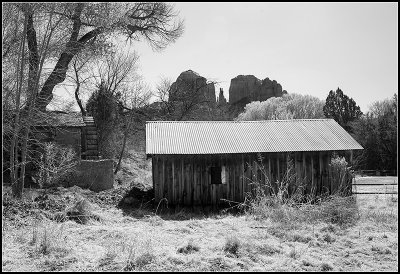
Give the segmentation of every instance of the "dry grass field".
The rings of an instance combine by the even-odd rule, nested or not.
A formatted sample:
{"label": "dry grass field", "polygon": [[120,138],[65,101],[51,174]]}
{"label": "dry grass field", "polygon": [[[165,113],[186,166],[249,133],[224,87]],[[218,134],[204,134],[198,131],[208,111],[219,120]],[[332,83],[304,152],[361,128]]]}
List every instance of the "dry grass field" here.
{"label": "dry grass field", "polygon": [[[7,189],[3,189],[2,271],[213,271],[398,271],[398,195],[356,195],[356,213],[352,215],[349,223],[317,218],[301,219],[311,214],[299,209],[279,208],[271,209],[270,218],[264,218],[248,213],[230,213],[224,212],[204,214],[191,212],[187,209],[182,209],[172,213],[155,213],[156,207],[147,207],[143,204],[121,207],[117,205],[123,196],[118,189],[97,194],[77,187],[67,189],[59,188],[49,193],[27,192],[25,199],[17,203],[8,198]],[[63,211],[63,207],[72,205],[82,198],[86,198],[88,210],[95,218],[91,218],[83,224],[71,218],[62,222],[56,221],[57,211]],[[370,182],[389,180],[385,177],[368,177]],[[389,179],[397,181],[397,177]]]}

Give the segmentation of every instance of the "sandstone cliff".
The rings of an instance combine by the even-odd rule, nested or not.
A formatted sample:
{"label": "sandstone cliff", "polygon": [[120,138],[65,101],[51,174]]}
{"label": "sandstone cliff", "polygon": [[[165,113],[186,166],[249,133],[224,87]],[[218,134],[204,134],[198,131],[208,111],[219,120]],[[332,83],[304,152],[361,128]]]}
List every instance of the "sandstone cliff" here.
{"label": "sandstone cliff", "polygon": [[238,103],[242,104],[251,102],[252,101],[264,101],[272,97],[280,97],[287,92],[284,90],[282,90],[282,86],[274,80],[272,81],[268,78],[261,80],[252,75],[239,75],[231,80],[229,91],[229,103],[232,104]]}
{"label": "sandstone cliff", "polygon": [[206,78],[202,77],[197,73],[191,70],[188,70],[183,72],[179,75],[177,79],[171,86],[169,100],[172,101],[182,101],[188,99],[188,98],[193,99],[195,98],[202,101],[202,102],[206,101],[215,106],[216,100],[215,91],[215,87],[213,83],[208,83]]}
{"label": "sandstone cliff", "polygon": [[220,87],[220,92],[218,97],[217,100],[217,105],[219,106],[223,106],[227,104],[227,101],[223,93],[223,89],[221,88]]}

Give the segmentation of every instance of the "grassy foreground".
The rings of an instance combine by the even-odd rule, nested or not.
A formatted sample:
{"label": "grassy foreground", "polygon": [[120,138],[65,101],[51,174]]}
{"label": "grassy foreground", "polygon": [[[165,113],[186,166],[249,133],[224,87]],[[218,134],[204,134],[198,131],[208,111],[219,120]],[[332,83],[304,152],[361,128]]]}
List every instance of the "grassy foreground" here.
{"label": "grassy foreground", "polygon": [[[398,204],[397,195],[356,195],[357,213],[353,224],[349,225],[318,219],[313,222],[293,221],[280,221],[297,214],[296,209],[288,210],[281,209],[275,217],[267,218],[258,218],[254,215],[221,213],[208,215],[196,214],[183,210],[173,214],[154,215],[155,209],[145,210],[143,206],[133,206],[128,210],[117,206],[118,199],[107,201],[110,195],[106,193],[95,194],[90,191],[74,187],[67,189],[60,189],[54,193],[29,196],[17,206],[11,202],[3,202],[2,271],[218,271],[398,271]],[[83,197],[90,202],[90,212],[97,218],[91,218],[84,224],[72,219],[57,223],[57,210],[63,210],[64,204],[57,203],[63,201],[70,206]],[[121,199],[122,195],[113,195]]]}

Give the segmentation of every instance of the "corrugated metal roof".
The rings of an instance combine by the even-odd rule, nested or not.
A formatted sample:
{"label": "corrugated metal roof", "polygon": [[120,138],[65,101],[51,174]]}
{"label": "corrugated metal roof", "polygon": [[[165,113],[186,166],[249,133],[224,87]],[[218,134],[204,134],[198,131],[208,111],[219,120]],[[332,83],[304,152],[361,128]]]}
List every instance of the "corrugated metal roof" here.
{"label": "corrugated metal roof", "polygon": [[272,120],[250,121],[154,121],[146,122],[146,154],[219,154],[267,152],[304,151],[322,151],[363,149],[334,119],[295,119],[293,120]]}
{"label": "corrugated metal roof", "polygon": [[74,112],[72,113],[68,113],[57,111],[47,111],[45,112],[37,112],[35,118],[38,121],[33,124],[36,126],[42,126],[63,127],[84,127],[85,125],[81,113]]}

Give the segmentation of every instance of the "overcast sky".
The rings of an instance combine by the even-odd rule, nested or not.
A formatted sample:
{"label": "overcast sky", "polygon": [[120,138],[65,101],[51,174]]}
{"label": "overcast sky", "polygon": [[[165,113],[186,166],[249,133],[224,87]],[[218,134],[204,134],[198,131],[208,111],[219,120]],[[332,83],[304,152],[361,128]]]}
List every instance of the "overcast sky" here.
{"label": "overcast sky", "polygon": [[336,90],[339,86],[344,93],[353,98],[364,113],[372,102],[391,97],[398,92],[398,3],[175,3],[175,7],[185,21],[185,32],[176,43],[170,45],[161,52],[153,52],[146,44],[134,44],[140,56],[140,71],[146,81],[154,88],[162,76],[175,80],[181,72],[190,69],[211,80],[219,82],[215,89],[223,88],[225,96],[228,97],[230,80],[238,75],[254,75],[260,79],[269,78],[278,82],[290,93],[310,94],[325,100],[330,90]]}

